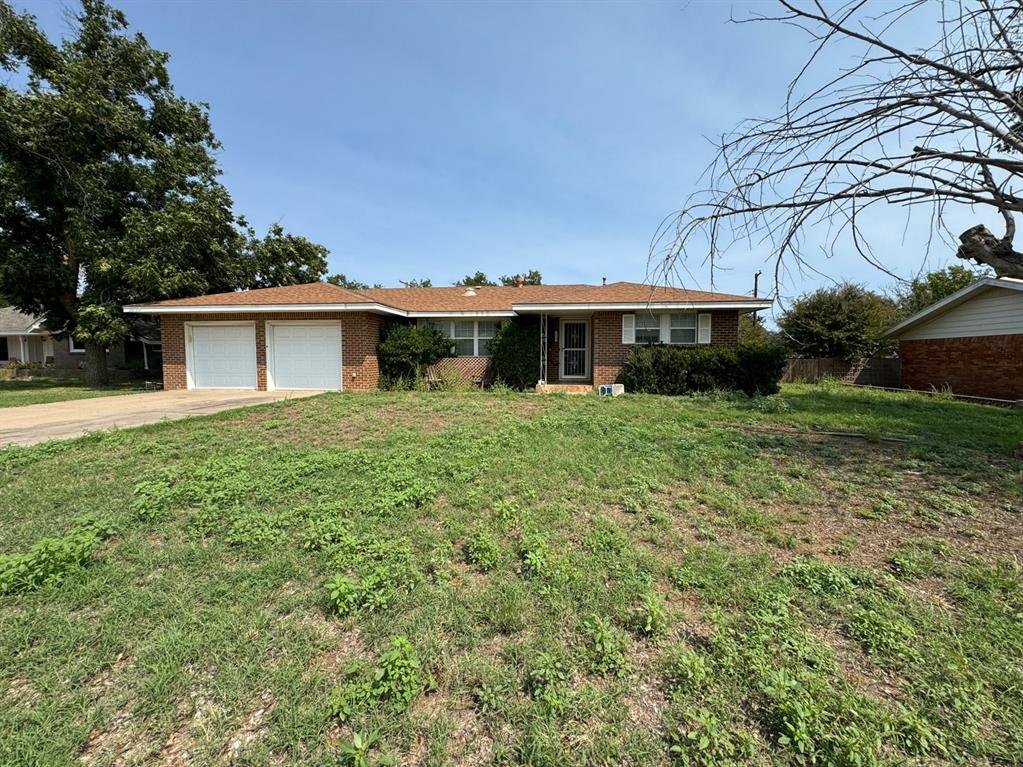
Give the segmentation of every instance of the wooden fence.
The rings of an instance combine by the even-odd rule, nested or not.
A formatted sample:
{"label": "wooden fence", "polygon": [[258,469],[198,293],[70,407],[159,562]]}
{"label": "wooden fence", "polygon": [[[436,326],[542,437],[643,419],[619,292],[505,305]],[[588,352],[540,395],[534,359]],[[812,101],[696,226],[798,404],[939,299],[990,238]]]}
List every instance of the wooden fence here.
{"label": "wooden fence", "polygon": [[815,383],[825,377],[836,378],[846,383],[893,388],[901,387],[901,362],[897,357],[870,358],[856,364],[840,358],[793,358],[788,360],[782,381],[789,382]]}

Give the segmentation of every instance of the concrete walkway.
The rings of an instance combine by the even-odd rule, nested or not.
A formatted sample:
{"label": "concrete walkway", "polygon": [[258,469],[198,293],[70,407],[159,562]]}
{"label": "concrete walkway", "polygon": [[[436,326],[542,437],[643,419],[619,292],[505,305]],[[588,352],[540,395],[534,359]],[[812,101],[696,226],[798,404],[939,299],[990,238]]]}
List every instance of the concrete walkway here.
{"label": "concrete walkway", "polygon": [[118,428],[125,428],[213,413],[235,408],[315,395],[316,391],[281,391],[194,390],[190,391],[163,391],[129,394],[5,408],[0,408],[0,445],[16,444],[25,446],[51,440],[73,438],[92,432]]}

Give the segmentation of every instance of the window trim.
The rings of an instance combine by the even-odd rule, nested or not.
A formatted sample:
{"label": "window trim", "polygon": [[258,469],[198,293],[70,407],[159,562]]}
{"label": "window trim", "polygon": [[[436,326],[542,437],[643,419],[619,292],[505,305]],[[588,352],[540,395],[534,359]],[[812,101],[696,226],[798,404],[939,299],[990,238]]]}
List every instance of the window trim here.
{"label": "window trim", "polygon": [[68,343],[69,353],[74,354],[85,354],[86,350],[84,345],[80,348],[75,348],[75,340],[72,336],[68,336]]}
{"label": "window trim", "polygon": [[[710,339],[700,342],[701,318],[705,316],[708,330],[710,323],[710,313],[697,311],[651,312],[623,313],[623,345],[665,345],[685,347],[707,345],[711,343]],[[692,330],[695,338],[692,342],[671,340],[672,320],[674,316],[690,316],[694,318],[694,326],[690,328],[673,328],[677,330]],[[656,341],[648,340],[640,340],[639,335],[644,330],[650,332],[655,328],[641,328],[639,318],[656,318],[658,337]],[[630,330],[625,321],[626,317],[632,317],[632,326]],[[624,340],[631,331],[631,341]]]}
{"label": "window trim", "polygon": [[[698,313],[694,312],[680,312],[668,314],[668,339],[667,343],[671,345],[686,346],[694,346],[698,344],[698,325],[699,327]],[[674,330],[687,331],[692,331],[692,341],[675,341],[671,338]],[[692,327],[673,327],[672,320],[676,317],[692,317]]]}
{"label": "window trim", "polygon": [[[494,336],[480,338],[479,328],[480,322],[491,323],[495,326],[495,336],[502,324],[499,318],[489,317],[484,319],[447,316],[449,317],[433,317],[419,320],[420,327],[427,326],[437,327],[444,336],[446,340],[450,341],[449,352],[458,357],[474,357],[489,358],[491,354],[480,354],[481,342],[488,343],[492,341]],[[469,336],[458,337],[454,336],[455,324],[461,322],[471,322],[473,327],[473,334],[471,338],[473,345],[473,353],[459,355],[454,353],[456,342],[470,340]]]}

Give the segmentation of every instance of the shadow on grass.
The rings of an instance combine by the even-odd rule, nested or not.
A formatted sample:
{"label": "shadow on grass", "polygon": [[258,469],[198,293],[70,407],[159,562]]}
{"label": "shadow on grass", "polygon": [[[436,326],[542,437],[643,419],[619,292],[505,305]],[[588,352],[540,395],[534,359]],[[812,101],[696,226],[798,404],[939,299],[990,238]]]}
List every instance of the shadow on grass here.
{"label": "shadow on grass", "polygon": [[918,439],[937,449],[955,449],[968,448],[1004,454],[1023,442],[1023,409],[983,405],[910,393],[904,394],[861,389],[848,390],[801,386],[787,388],[783,396],[790,408],[782,419],[816,428],[848,429],[870,436],[905,436]]}

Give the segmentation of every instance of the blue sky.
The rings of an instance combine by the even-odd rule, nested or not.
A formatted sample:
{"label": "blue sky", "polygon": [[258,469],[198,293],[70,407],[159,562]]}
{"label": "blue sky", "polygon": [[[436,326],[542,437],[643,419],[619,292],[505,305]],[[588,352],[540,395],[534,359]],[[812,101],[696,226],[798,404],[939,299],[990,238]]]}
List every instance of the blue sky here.
{"label": "blue sky", "polygon": [[[330,269],[369,282],[397,285],[399,280],[425,276],[442,285],[480,268],[492,276],[538,268],[547,282],[590,282],[644,279],[651,236],[659,224],[695,187],[714,150],[708,140],[746,117],[776,113],[788,82],[808,51],[806,39],[785,26],[728,24],[729,11],[742,16],[750,5],[711,2],[615,3],[392,3],[122,2],[115,2],[156,48],[168,51],[175,89],[188,99],[209,102],[214,129],[224,146],[218,157],[238,211],[261,231],[275,221],[330,248]],[[927,224],[894,214],[879,223],[879,243],[906,275],[921,266]],[[716,278],[716,289],[746,293],[768,253],[737,246]],[[853,255],[851,251],[817,265],[828,275],[886,287],[893,281]],[[52,37],[67,30],[64,5],[14,1],[36,15]],[[709,269],[694,252],[686,287],[710,288]],[[792,274],[781,291],[790,296],[823,283],[817,276]],[[930,255],[929,266],[944,266],[952,253],[942,247]]]}

